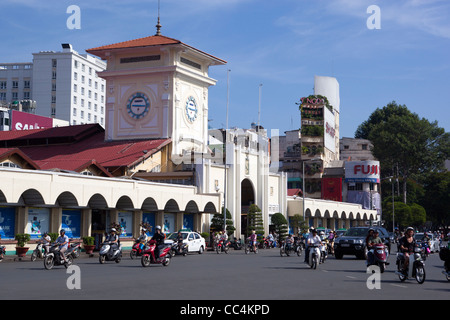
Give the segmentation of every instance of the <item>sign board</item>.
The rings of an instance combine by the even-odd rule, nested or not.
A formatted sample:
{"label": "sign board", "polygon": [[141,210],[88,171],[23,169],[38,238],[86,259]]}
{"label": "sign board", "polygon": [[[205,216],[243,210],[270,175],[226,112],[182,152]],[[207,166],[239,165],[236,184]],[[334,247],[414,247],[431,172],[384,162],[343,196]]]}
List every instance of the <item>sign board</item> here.
{"label": "sign board", "polygon": [[345,182],[357,182],[380,183],[380,161],[346,161],[345,164]]}
{"label": "sign board", "polygon": [[11,131],[22,130],[27,130],[47,128],[53,128],[53,119],[51,118],[40,116],[33,114],[12,110],[11,115],[12,119],[11,120]]}

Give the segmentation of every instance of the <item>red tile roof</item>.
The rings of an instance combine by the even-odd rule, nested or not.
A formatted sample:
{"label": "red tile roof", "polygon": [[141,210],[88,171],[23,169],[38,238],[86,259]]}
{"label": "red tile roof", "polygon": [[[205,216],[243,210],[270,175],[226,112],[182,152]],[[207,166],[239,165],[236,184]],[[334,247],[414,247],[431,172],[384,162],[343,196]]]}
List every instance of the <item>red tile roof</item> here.
{"label": "red tile roof", "polygon": [[[78,172],[93,164],[97,165],[102,171],[104,168],[131,167],[140,162],[171,142],[171,139],[139,140],[115,141],[104,141],[104,129],[97,124],[92,125],[80,125],[74,126],[23,131],[19,134],[0,133],[0,144],[13,142],[20,145],[18,148],[26,155],[30,158],[42,169],[58,169],[76,171]],[[53,145],[51,138],[60,138]],[[15,140],[11,141],[11,136],[15,136]],[[67,143],[59,143],[60,140]],[[45,141],[51,141],[47,145]]]}
{"label": "red tile roof", "polygon": [[302,195],[302,190],[300,189],[289,189],[287,190],[288,196],[297,196]]}
{"label": "red tile roof", "polygon": [[106,57],[104,52],[119,49],[133,48],[144,47],[159,46],[166,45],[181,45],[192,49],[196,51],[206,55],[214,59],[220,64],[226,64],[226,61],[218,58],[179,41],[175,39],[160,35],[151,36],[122,42],[89,49],[85,51],[89,53],[100,57],[104,60]]}

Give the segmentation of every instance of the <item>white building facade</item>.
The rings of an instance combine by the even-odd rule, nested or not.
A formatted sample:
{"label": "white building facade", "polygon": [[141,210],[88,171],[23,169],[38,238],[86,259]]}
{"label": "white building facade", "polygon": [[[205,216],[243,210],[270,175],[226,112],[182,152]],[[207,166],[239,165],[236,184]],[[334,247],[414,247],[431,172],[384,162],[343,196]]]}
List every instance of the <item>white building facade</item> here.
{"label": "white building facade", "polygon": [[40,115],[68,121],[71,125],[93,123],[98,123],[104,127],[105,123],[106,81],[97,75],[106,69],[106,62],[87,54],[80,54],[74,50],[70,44],[62,44],[63,49],[61,52],[47,51],[42,51],[38,53],[33,53],[32,92],[32,99],[36,101],[37,107],[37,113]]}

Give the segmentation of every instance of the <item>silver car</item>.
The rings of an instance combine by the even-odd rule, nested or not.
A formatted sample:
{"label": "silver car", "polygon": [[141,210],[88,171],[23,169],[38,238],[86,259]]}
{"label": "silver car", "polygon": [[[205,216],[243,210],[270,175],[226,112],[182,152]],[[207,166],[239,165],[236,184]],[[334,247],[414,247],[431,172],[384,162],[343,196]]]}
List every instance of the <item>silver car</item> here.
{"label": "silver car", "polygon": [[[434,236],[433,234],[429,233],[427,233],[428,236],[430,240],[430,252],[438,252],[439,250],[439,239]],[[424,237],[424,233],[416,233],[414,237],[417,242],[421,242]]]}

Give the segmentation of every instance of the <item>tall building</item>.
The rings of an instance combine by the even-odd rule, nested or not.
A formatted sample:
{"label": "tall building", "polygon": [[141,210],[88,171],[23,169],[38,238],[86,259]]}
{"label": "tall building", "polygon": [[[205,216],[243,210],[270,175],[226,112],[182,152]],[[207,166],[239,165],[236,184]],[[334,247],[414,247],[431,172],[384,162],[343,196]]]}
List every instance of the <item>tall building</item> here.
{"label": "tall building", "polygon": [[36,113],[40,115],[68,121],[72,125],[81,124],[98,123],[104,127],[105,121],[106,81],[97,75],[106,69],[106,62],[87,54],[80,54],[74,50],[70,44],[62,44],[62,52],[46,51],[42,51],[38,53],[33,53],[32,92],[32,99],[36,101],[37,107]]}
{"label": "tall building", "polygon": [[19,100],[27,100],[31,99],[32,85],[32,78],[33,68],[32,63],[26,62],[24,63],[4,63],[0,64],[0,106],[7,107],[17,104]]}

